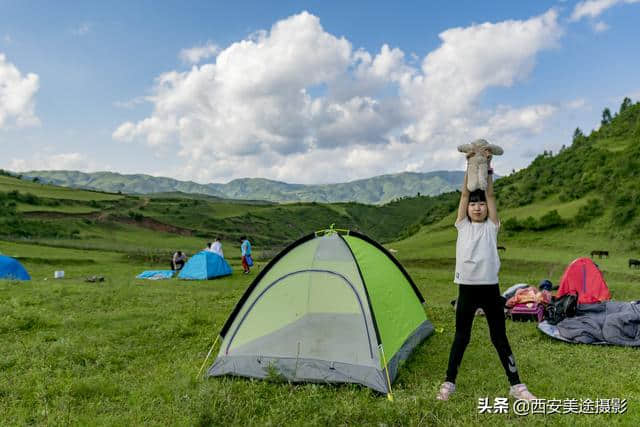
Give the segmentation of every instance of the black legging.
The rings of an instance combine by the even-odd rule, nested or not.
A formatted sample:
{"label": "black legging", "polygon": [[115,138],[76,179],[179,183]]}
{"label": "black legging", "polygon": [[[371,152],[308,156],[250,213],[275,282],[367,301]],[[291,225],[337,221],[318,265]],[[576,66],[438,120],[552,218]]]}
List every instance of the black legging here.
{"label": "black legging", "polygon": [[506,334],[504,310],[504,301],[499,292],[499,285],[459,285],[459,295],[457,300],[455,337],[451,349],[446,377],[446,381],[454,383],[458,372],[458,368],[462,360],[464,352],[470,340],[471,330],[476,310],[482,308],[486,316],[489,328],[491,340],[497,351],[511,385],[519,385],[520,381],[515,362]]}

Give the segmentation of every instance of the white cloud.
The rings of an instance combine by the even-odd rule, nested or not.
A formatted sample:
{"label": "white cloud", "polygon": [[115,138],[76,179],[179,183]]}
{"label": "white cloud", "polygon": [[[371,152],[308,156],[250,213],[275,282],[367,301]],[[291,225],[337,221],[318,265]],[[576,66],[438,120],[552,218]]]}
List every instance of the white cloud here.
{"label": "white cloud", "polygon": [[91,31],[92,25],[92,24],[88,22],[84,22],[72,29],[71,28],[71,33],[76,36],[82,36],[87,34]]}
{"label": "white cloud", "polygon": [[22,172],[34,170],[75,170],[86,171],[97,170],[97,164],[91,161],[81,154],[76,152],[70,153],[63,153],[47,155],[40,153],[36,154],[30,159],[26,159],[12,158],[8,165],[7,169],[18,172]]}
{"label": "white cloud", "polygon": [[506,106],[499,106],[493,115],[487,119],[485,126],[476,127],[477,136],[488,135],[494,135],[500,139],[515,131],[520,133],[520,135],[528,134],[536,134],[542,131],[545,120],[557,110],[556,106],[548,105],[535,105],[522,108],[513,108]]}
{"label": "white cloud", "polygon": [[224,180],[245,176],[260,176],[294,182],[333,182],[404,170],[444,169],[463,165],[455,146],[474,137],[502,138],[513,145],[524,136],[538,133],[555,108],[549,105],[503,106],[491,111],[478,107],[479,96],[491,87],[509,87],[527,78],[534,66],[536,55],[543,50],[554,48],[562,34],[555,9],[527,20],[512,20],[450,29],[440,34],[441,45],[419,61],[405,55],[401,49],[383,45],[377,53],[353,48],[349,41],[326,32],[316,17],[306,12],[276,22],[269,31],[260,31],[221,50],[213,62],[193,66],[188,72],[171,71],[158,76],[150,100],[154,106],[153,114],[139,122],[123,122],[113,133],[113,139],[127,141],[141,140],[154,147],[173,146],[179,157],[179,165],[167,174],[201,181]]}
{"label": "white cloud", "polygon": [[208,41],[205,45],[201,46],[197,46],[181,50],[179,56],[182,61],[189,64],[195,64],[199,63],[203,60],[213,57],[220,51],[220,48],[216,45]]}
{"label": "white cloud", "polygon": [[577,98],[579,99],[572,100],[566,103],[565,106],[568,109],[572,110],[584,108],[587,104],[587,101],[583,98]]}
{"label": "white cloud", "polygon": [[508,87],[526,78],[534,67],[536,54],[542,50],[554,47],[562,33],[557,21],[557,13],[553,9],[542,15],[525,21],[510,20],[498,23],[486,23],[463,28],[452,28],[440,34],[442,45],[437,49],[426,56],[422,64],[422,74],[403,85],[404,92],[421,114],[422,118],[407,130],[409,134],[414,140],[424,141],[436,134],[442,124],[442,120],[467,114],[476,107],[474,103],[480,94],[490,87],[497,86]]}
{"label": "white cloud", "polygon": [[39,88],[39,78],[37,74],[29,73],[24,77],[13,63],[8,62],[5,55],[0,52],[0,129],[10,126],[23,127],[38,125],[40,123],[38,118],[35,114],[35,95]]}
{"label": "white cloud", "polygon": [[605,31],[609,29],[609,25],[602,21],[599,21],[593,24],[593,28],[596,33],[600,33]]}
{"label": "white cloud", "polygon": [[606,10],[618,4],[624,3],[628,4],[640,2],[640,0],[587,0],[579,2],[574,8],[570,20],[573,21],[578,21],[586,17],[593,19],[598,17]]}
{"label": "white cloud", "polygon": [[124,101],[115,101],[113,105],[119,108],[131,109],[135,108],[135,107],[151,100],[147,97],[143,96],[139,96],[130,100]]}

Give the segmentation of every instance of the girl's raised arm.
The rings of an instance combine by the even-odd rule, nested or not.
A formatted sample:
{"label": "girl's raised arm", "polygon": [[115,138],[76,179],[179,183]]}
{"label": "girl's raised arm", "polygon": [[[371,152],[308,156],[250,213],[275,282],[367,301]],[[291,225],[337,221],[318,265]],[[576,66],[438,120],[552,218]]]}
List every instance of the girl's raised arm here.
{"label": "girl's raised arm", "polygon": [[495,225],[499,225],[499,219],[497,211],[497,206],[494,192],[493,183],[493,176],[491,168],[491,163],[492,156],[490,152],[486,153],[490,171],[491,171],[487,178],[487,189],[485,193],[486,197],[488,212],[488,217]]}
{"label": "girl's raised arm", "polygon": [[[468,178],[466,170],[461,191],[461,195],[457,215],[456,224],[462,220],[467,216],[467,209],[469,201],[469,197],[470,193],[467,186],[467,182]],[[469,158],[470,156],[466,157]]]}

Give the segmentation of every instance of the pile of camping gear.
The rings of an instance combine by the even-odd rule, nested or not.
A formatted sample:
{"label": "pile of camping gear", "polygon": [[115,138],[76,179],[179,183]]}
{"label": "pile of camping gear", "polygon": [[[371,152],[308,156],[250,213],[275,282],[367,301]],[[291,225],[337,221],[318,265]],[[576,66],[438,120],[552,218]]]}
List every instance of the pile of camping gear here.
{"label": "pile of camping gear", "polygon": [[515,321],[523,321],[532,320],[540,322],[544,319],[545,308],[551,303],[552,299],[550,291],[546,285],[550,281],[544,280],[538,288],[524,284],[517,284],[508,289],[503,295],[506,301],[505,306],[507,316]]}
{"label": "pile of camping gear", "polygon": [[606,344],[626,346],[640,346],[640,301],[623,302],[619,301],[611,301],[611,294],[600,270],[590,258],[579,258],[570,263],[562,277],[555,296],[551,296],[552,284],[547,280],[542,281],[538,288],[522,284],[512,286],[502,295],[506,300],[505,308],[507,316],[514,320],[537,320],[539,330],[553,338],[567,342],[590,344]]}

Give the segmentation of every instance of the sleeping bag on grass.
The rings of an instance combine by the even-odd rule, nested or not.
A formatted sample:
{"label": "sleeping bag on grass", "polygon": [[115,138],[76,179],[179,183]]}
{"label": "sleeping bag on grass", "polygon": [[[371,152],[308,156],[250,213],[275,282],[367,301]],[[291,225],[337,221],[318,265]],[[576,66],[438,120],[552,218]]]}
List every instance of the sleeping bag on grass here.
{"label": "sleeping bag on grass", "polygon": [[615,301],[592,304],[580,304],[577,309],[576,316],[564,319],[555,326],[545,321],[539,324],[539,329],[546,334],[554,338],[569,342],[589,344],[608,344],[624,346],[640,346],[640,302],[619,302]]}
{"label": "sleeping bag on grass", "polygon": [[148,270],[139,274],[136,278],[142,279],[155,280],[159,280],[168,279],[173,277],[174,271],[170,270]]}

